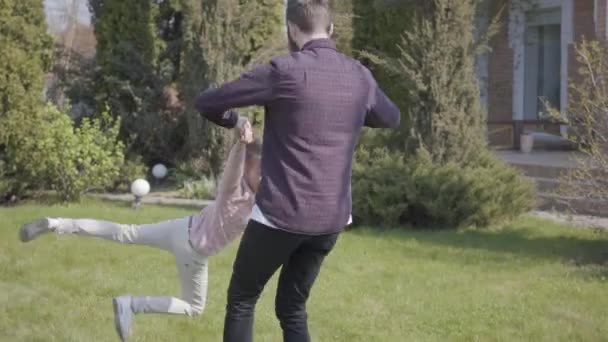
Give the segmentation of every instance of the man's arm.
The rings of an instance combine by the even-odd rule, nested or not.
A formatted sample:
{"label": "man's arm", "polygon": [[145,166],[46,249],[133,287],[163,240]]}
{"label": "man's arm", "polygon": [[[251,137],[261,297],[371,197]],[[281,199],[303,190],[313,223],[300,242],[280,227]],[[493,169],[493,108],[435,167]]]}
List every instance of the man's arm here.
{"label": "man's arm", "polygon": [[365,126],[375,128],[397,128],[400,123],[400,110],[386,95],[380,88],[371,74],[368,70],[367,71],[371,87],[367,113],[365,119]]}
{"label": "man's arm", "polygon": [[233,111],[228,111],[232,109],[257,105],[261,107],[273,99],[273,85],[278,79],[278,71],[274,63],[270,63],[263,65],[257,66],[237,79],[227,83],[218,88],[210,89],[203,92],[198,96],[195,102],[195,107],[204,117],[217,124],[223,127],[232,128],[236,126],[238,119],[238,114]]}

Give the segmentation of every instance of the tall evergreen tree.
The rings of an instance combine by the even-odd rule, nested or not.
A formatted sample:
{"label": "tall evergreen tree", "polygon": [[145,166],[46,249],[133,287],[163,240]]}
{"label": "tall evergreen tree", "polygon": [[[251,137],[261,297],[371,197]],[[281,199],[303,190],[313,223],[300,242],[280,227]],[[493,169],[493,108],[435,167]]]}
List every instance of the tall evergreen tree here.
{"label": "tall evergreen tree", "polygon": [[179,130],[183,122],[181,108],[172,105],[176,97],[173,84],[176,80],[179,72],[181,31],[181,14],[178,0],[163,0],[159,1],[139,0],[128,1],[116,0],[90,0],[96,37],[98,41],[97,53],[96,94],[98,105],[102,106],[109,105],[112,113],[122,119],[122,138],[133,138],[130,152],[144,155],[148,161],[160,160],[171,163],[175,158],[175,151],[180,149],[183,141],[182,135]]}
{"label": "tall evergreen tree", "polygon": [[123,1],[117,0],[105,0],[101,8],[101,13],[95,13],[95,27],[98,44],[98,52],[99,62],[102,72],[109,74],[119,74],[125,72],[118,63],[113,63],[115,59],[126,60],[133,58],[137,51],[136,57],[144,64],[150,65],[155,62],[158,54],[155,44],[155,27],[154,23],[155,13],[158,9],[152,1],[146,0]]}
{"label": "tall evergreen tree", "polygon": [[200,91],[213,83],[219,83],[235,77],[251,64],[260,61],[269,44],[279,31],[283,6],[282,0],[162,0],[158,1],[138,0],[125,2],[118,0],[90,0],[98,43],[98,60],[97,95],[99,104],[108,103],[113,113],[122,117],[123,137],[135,135],[132,151],[143,154],[148,160],[162,160],[172,163],[178,158],[200,157],[215,173],[219,170],[226,140],[222,131],[208,126],[192,108],[192,101]]}
{"label": "tall evergreen tree", "polygon": [[[436,228],[452,228],[460,226],[485,227],[505,219],[510,219],[528,211],[532,202],[532,187],[517,171],[497,159],[489,150],[486,141],[485,111],[480,102],[480,93],[474,65],[477,55],[486,49],[488,38],[498,29],[495,19],[479,37],[475,33],[475,19],[478,6],[483,0],[420,0],[402,1],[382,0],[365,2],[357,0],[358,5],[378,6],[383,14],[366,25],[373,50],[381,52],[377,54],[363,54],[377,64],[373,70],[384,87],[389,87],[402,112],[401,129],[383,133],[377,133],[364,141],[363,147],[359,151],[353,174],[354,211],[366,215],[355,218],[365,222],[383,222],[392,226],[403,223]],[[401,28],[396,34],[402,38],[390,43],[384,36],[374,40],[375,34],[394,32],[395,27],[375,26],[390,18],[400,21]],[[394,14],[402,9],[409,16],[408,20]]]}
{"label": "tall evergreen tree", "polygon": [[43,8],[42,0],[0,0],[0,68],[0,196],[10,193],[18,193],[25,185],[11,179],[21,171],[15,167],[14,159],[23,140],[33,135],[34,125],[43,124],[44,114],[43,105],[45,74],[50,68],[52,63],[52,38],[48,35]]}
{"label": "tall evergreen tree", "polygon": [[336,41],[340,51],[348,55],[352,55],[353,26],[353,0],[343,0],[341,1],[334,1],[330,2],[334,26],[334,35],[333,37]]}
{"label": "tall evergreen tree", "polygon": [[0,0],[0,64],[0,152],[15,136],[26,133],[26,123],[29,117],[37,115],[42,104],[45,72],[49,70],[52,60],[52,38],[47,34],[47,30],[42,1],[38,0]]}
{"label": "tall evergreen tree", "polygon": [[372,55],[366,54],[382,66],[393,76],[394,89],[398,89],[407,106],[402,107],[402,112],[405,116],[400,132],[391,135],[389,140],[394,147],[413,153],[421,147],[429,151],[433,161],[441,163],[452,161],[470,161],[487,147],[486,140],[485,112],[480,102],[480,94],[475,71],[475,59],[478,54],[485,51],[489,37],[497,31],[497,23],[493,22],[481,37],[475,37],[475,18],[480,0],[453,1],[449,0],[433,0],[419,3],[414,8],[414,18],[411,29],[404,31],[400,41],[396,44],[397,56],[378,59]]}
{"label": "tall evergreen tree", "polygon": [[277,40],[281,27],[282,0],[263,1],[259,0],[242,1],[238,0],[205,1],[197,0],[182,0],[183,15],[183,54],[180,87],[180,94],[187,104],[186,112],[188,132],[187,156],[195,158],[201,158],[207,161],[208,172],[219,174],[229,138],[227,132],[202,119],[193,108],[193,101],[198,93],[209,86],[227,81],[236,77],[254,63],[265,61],[261,56],[267,56],[276,44],[269,43]]}

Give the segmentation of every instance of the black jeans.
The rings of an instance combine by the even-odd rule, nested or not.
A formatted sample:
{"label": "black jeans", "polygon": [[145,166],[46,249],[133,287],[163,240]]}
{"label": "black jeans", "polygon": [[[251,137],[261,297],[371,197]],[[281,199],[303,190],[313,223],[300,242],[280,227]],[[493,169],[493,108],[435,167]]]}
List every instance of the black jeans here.
{"label": "black jeans", "polygon": [[284,342],[310,342],[307,322],[306,303],[311,289],[319,273],[323,261],[335,245],[339,234],[316,236],[310,236],[291,233],[268,227],[255,221],[250,221],[241,241],[233,268],[233,272],[229,287],[224,330],[224,342],[253,342],[253,329],[255,305],[266,284],[278,268],[282,266],[275,301],[275,311],[283,332]]}

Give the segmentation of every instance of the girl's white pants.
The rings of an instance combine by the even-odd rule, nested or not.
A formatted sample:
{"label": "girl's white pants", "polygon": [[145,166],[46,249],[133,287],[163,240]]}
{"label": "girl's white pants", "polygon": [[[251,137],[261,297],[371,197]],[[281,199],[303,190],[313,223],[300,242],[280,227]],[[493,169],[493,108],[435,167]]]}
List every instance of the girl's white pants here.
{"label": "girl's white pants", "polygon": [[207,257],[199,254],[193,250],[190,244],[188,231],[189,217],[145,225],[129,225],[97,220],[83,219],[55,219],[51,225],[57,234],[75,234],[100,238],[126,244],[144,245],[168,251],[174,255],[181,284],[181,298],[165,296],[143,297],[132,296],[132,308],[135,313],[165,313],[195,316],[201,313],[205,308],[208,280],[208,264]]}

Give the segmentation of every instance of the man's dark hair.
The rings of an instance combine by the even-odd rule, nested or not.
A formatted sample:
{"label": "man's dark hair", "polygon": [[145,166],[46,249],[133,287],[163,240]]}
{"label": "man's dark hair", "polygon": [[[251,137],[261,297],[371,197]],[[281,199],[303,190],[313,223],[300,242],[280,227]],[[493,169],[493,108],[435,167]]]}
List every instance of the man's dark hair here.
{"label": "man's dark hair", "polygon": [[329,0],[288,0],[286,12],[286,20],[296,25],[302,32],[310,34],[312,33],[326,31],[330,28],[332,21]]}

